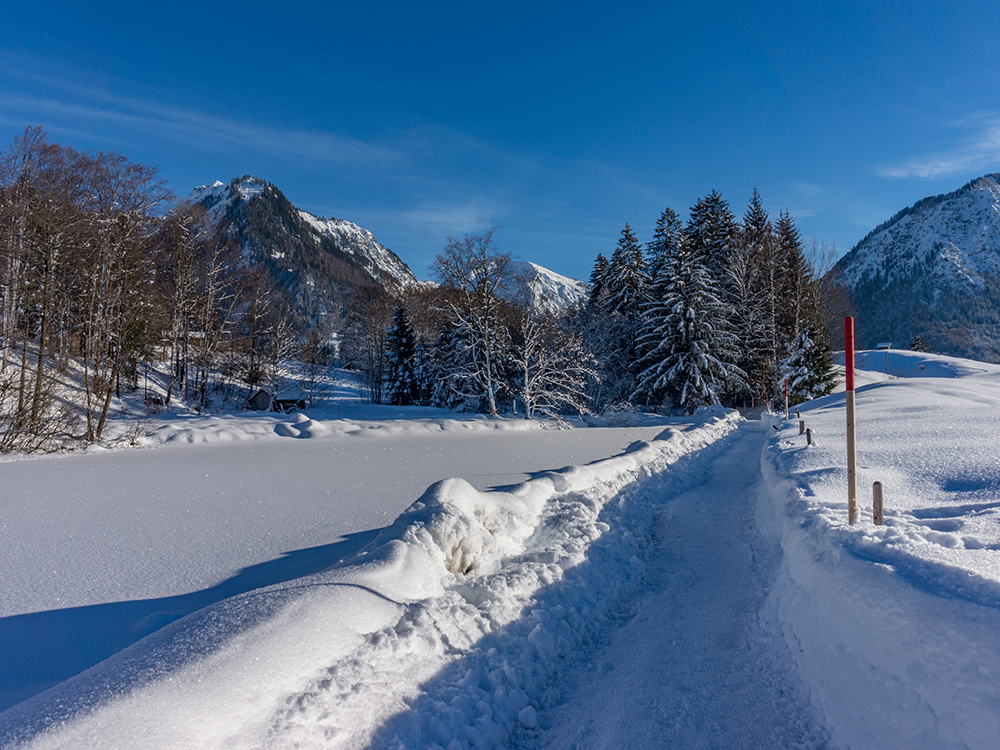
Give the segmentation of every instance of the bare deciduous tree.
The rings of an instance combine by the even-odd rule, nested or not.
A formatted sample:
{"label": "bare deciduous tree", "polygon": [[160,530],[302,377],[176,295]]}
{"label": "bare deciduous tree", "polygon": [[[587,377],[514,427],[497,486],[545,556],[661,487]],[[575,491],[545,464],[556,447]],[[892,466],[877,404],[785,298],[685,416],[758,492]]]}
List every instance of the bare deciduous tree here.
{"label": "bare deciduous tree", "polygon": [[455,292],[447,308],[463,335],[469,354],[461,371],[452,374],[452,388],[463,396],[482,399],[491,416],[498,416],[497,395],[503,383],[502,368],[508,347],[509,335],[501,313],[504,303],[499,291],[511,280],[511,254],[499,251],[493,240],[496,227],[478,235],[466,235],[460,239],[449,237],[444,251],[436,257],[431,269],[441,284]]}

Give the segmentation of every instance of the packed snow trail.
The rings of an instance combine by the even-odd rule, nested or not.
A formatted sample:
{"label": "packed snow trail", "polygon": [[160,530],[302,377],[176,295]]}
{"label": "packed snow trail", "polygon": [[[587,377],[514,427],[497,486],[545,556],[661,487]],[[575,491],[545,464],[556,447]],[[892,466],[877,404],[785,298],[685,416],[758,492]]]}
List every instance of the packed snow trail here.
{"label": "packed snow trail", "polygon": [[781,554],[766,545],[756,530],[754,515],[760,480],[761,428],[770,429],[764,422],[742,424],[740,438],[713,463],[707,482],[664,503],[653,531],[653,541],[644,560],[647,567],[647,585],[633,604],[633,618],[610,633],[603,644],[565,682],[575,686],[562,704],[538,718],[545,730],[535,737],[524,737],[523,747],[568,748],[764,748],[821,747],[826,744],[808,709],[808,699],[796,680],[786,646],[766,633],[759,616]]}

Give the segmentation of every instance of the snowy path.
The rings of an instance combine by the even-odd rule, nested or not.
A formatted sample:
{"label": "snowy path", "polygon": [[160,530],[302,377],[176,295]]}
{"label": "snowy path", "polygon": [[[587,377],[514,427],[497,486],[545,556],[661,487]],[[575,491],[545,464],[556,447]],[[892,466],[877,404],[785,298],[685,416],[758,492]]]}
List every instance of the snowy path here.
{"label": "snowy path", "polygon": [[818,747],[824,743],[810,728],[805,703],[790,674],[791,664],[783,643],[774,643],[762,630],[759,614],[778,560],[775,551],[766,547],[754,524],[754,510],[760,479],[761,423],[744,423],[741,437],[712,465],[707,482],[668,501],[659,516],[646,562],[648,579],[628,623],[612,632],[577,672],[566,676],[566,683],[577,686],[559,706],[538,720],[546,730],[523,745],[551,748],[633,748],[638,747],[731,748]]}

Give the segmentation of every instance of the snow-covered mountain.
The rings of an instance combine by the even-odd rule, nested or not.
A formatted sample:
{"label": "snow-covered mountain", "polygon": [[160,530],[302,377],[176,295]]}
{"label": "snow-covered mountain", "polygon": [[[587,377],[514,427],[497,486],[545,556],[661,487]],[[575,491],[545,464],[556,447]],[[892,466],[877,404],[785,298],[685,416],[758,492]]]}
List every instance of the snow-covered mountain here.
{"label": "snow-covered mountain", "polygon": [[854,299],[859,346],[872,347],[883,340],[905,347],[916,334],[922,335],[936,351],[1000,362],[1000,178],[1000,174],[987,174],[952,193],[926,198],[903,210],[871,232],[837,263],[832,272]]}
{"label": "snow-covered mountain", "polygon": [[317,217],[292,205],[276,186],[257,177],[245,176],[225,184],[220,181],[193,189],[187,198],[189,202],[203,206],[214,224],[225,220],[232,223],[238,241],[251,261],[265,264],[279,284],[292,293],[302,313],[308,317],[320,316],[340,306],[351,291],[361,286],[390,285],[405,287],[417,282],[410,269],[395,253],[381,245],[369,231],[349,221]]}
{"label": "snow-covered mountain", "polygon": [[[226,183],[220,181],[196,188],[186,197],[189,202],[206,208],[211,223],[231,222],[237,239],[250,261],[265,264],[278,284],[293,294],[300,311],[307,320],[323,317],[343,308],[353,290],[359,287],[376,285],[393,287],[396,291],[420,284],[409,267],[392,251],[381,245],[369,231],[347,220],[319,217],[293,206],[276,186],[257,177],[245,176]],[[550,311],[566,310],[583,301],[587,295],[586,284],[527,261],[513,261],[512,270],[519,279],[531,282],[535,304]],[[512,296],[517,295],[516,284],[511,283],[506,291]]]}
{"label": "snow-covered mountain", "polygon": [[529,283],[532,291],[534,304],[541,309],[551,312],[558,312],[570,309],[582,303],[587,297],[587,288],[584,282],[564,276],[534,263],[528,261],[514,260],[511,265],[513,273],[519,280]]}

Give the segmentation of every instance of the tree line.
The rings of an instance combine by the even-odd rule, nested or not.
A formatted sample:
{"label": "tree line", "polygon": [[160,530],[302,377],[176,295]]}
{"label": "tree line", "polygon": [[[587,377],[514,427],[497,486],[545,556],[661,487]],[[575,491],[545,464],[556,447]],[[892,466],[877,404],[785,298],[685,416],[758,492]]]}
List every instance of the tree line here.
{"label": "tree line", "polygon": [[[295,321],[285,296],[261,270],[249,267],[224,226],[213,227],[202,208],[175,202],[154,169],[131,161],[116,153],[84,153],[49,142],[41,128],[31,127],[0,154],[0,450],[40,450],[69,438],[99,441],[108,423],[113,396],[138,387],[143,364],[158,358],[170,360],[166,402],[179,395],[205,409],[211,398],[209,387],[241,389],[274,380],[289,347],[298,345],[298,335],[288,335]],[[69,381],[80,383],[80,390],[69,390]]]}
{"label": "tree line", "polygon": [[774,398],[787,377],[792,401],[823,395],[832,383],[821,284],[814,278],[795,225],[786,211],[772,224],[755,189],[741,223],[716,191],[695,203],[686,226],[670,207],[662,211],[650,241],[642,245],[627,223],[611,256],[597,255],[586,301],[570,311],[547,305],[535,279],[519,277],[512,254],[499,249],[496,229],[449,240],[431,267],[436,283],[401,288],[360,286],[346,306],[346,322],[336,334],[297,314],[289,296],[260,265],[249,263],[226,223],[211,222],[203,208],[174,200],[154,170],[114,153],[85,153],[50,143],[41,128],[29,128],[0,154],[0,450],[41,450],[68,438],[100,441],[122,388],[135,391],[151,362],[167,362],[166,405],[176,397],[205,410],[214,398],[247,397],[260,385],[278,386],[294,361],[301,379],[315,378],[337,338],[342,365],[356,370],[366,398],[376,403],[429,405],[491,414],[585,413],[637,407],[688,411],[706,404],[763,404]]}
{"label": "tree line", "polygon": [[715,191],[695,203],[686,226],[671,208],[663,210],[649,243],[641,244],[627,223],[610,259],[599,253],[589,283],[589,299],[577,308],[556,314],[539,305],[530,280],[518,279],[512,270],[511,255],[498,250],[494,231],[450,239],[432,266],[438,286],[356,303],[345,343],[346,361],[360,371],[369,398],[374,402],[439,406],[497,414],[504,410],[530,417],[538,410],[582,412],[641,407],[688,412],[704,404],[764,405],[783,392],[786,381],[792,404],[830,392],[834,381],[824,308],[824,286],[815,278],[793,218],[785,211],[772,223],[755,188],[742,223],[736,221],[726,201]]}
{"label": "tree line", "polygon": [[786,210],[773,224],[755,187],[742,222],[736,221],[728,204],[716,190],[695,202],[685,226],[669,206],[662,212],[645,252],[627,223],[610,260],[599,254],[593,269],[585,326],[592,346],[602,364],[600,402],[627,401],[648,406],[690,410],[707,404],[762,405],[782,393],[786,382],[792,403],[826,394],[834,387],[822,286],[814,276],[795,223]]}
{"label": "tree line", "polygon": [[517,273],[511,253],[499,250],[495,228],[480,234],[451,238],[431,266],[437,283],[393,293],[364,291],[368,298],[354,301],[342,348],[343,363],[360,371],[362,385],[371,402],[401,405],[416,404],[491,414],[518,413],[530,419],[542,410],[552,414],[589,411],[589,382],[597,377],[597,364],[569,316],[547,307],[535,280]]}

